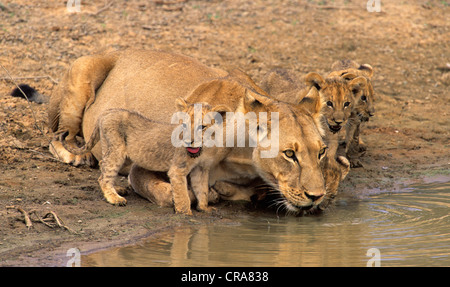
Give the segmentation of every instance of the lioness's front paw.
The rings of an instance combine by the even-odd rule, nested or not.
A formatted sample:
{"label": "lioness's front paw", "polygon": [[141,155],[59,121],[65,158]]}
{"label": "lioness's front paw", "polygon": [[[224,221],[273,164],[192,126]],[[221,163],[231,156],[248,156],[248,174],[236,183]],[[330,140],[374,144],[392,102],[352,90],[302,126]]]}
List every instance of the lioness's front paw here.
{"label": "lioness's front paw", "polygon": [[217,209],[213,207],[210,206],[204,207],[197,206],[197,210],[203,212],[207,213],[209,214],[217,211]]}
{"label": "lioness's front paw", "polygon": [[69,162],[71,165],[78,166],[85,164],[91,167],[95,167],[97,163],[97,162],[94,156],[89,152],[82,155],[76,155],[70,154],[75,157],[73,157],[72,161]]}
{"label": "lioness's front paw", "polygon": [[220,197],[217,191],[211,187],[210,189],[209,187],[208,198],[208,203],[215,203],[219,202],[220,198]]}

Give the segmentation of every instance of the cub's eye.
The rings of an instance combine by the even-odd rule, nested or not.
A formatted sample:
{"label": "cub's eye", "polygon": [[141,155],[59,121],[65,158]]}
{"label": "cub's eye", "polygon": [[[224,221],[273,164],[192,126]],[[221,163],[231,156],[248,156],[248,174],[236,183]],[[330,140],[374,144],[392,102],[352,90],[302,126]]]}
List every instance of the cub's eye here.
{"label": "cub's eye", "polygon": [[361,98],[362,101],[367,101],[367,97],[364,95],[362,95]]}
{"label": "cub's eye", "polygon": [[318,157],[320,159],[325,155],[327,148],[328,147],[326,147],[322,148],[319,152]]}
{"label": "cub's eye", "polygon": [[187,124],[183,123],[182,125],[182,129],[185,130],[187,130]]}
{"label": "cub's eye", "polygon": [[350,104],[350,102],[345,102],[344,105],[344,107],[348,107]]}
{"label": "cub's eye", "polygon": [[296,159],[295,152],[292,150],[287,150],[283,152],[285,153],[285,155],[289,158]]}
{"label": "cub's eye", "polygon": [[333,103],[331,101],[327,101],[327,103],[326,103],[328,107],[333,107]]}

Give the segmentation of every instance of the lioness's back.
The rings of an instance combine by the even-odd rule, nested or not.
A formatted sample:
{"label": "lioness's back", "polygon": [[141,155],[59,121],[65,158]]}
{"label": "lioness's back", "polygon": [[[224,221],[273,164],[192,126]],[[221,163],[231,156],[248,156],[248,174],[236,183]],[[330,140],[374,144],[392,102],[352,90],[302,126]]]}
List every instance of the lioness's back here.
{"label": "lioness's back", "polygon": [[[177,97],[186,97],[196,86],[209,79],[226,76],[227,72],[218,69],[210,68],[187,56],[155,51],[133,50],[127,50],[122,54],[102,85],[97,91],[94,103],[86,109],[83,121],[83,133],[87,141],[98,117],[105,110],[113,108],[122,108],[138,112],[151,119],[157,121],[170,123],[171,116],[175,111],[174,102]],[[94,155],[99,159],[100,151],[97,146],[93,151]]]}

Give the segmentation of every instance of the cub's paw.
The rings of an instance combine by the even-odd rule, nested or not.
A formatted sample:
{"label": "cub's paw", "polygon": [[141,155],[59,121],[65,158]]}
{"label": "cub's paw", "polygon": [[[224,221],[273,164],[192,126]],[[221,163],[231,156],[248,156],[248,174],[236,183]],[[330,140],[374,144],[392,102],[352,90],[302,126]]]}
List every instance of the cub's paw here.
{"label": "cub's paw", "polygon": [[190,208],[186,209],[177,209],[176,207],[175,212],[177,214],[181,214],[189,216],[192,216],[193,214]]}
{"label": "cub's paw", "polygon": [[127,200],[121,196],[117,194],[115,195],[111,195],[105,198],[106,199],[108,203],[119,206],[125,206],[127,204]]}
{"label": "cub's paw", "polygon": [[363,167],[363,166],[362,162],[358,159],[349,159],[351,168],[358,168]]}

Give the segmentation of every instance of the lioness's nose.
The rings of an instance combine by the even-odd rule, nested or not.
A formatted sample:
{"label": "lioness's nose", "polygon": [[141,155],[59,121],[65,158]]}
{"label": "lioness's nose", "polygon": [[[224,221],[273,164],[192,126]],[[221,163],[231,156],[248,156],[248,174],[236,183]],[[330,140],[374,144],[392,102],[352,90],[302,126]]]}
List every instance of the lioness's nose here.
{"label": "lioness's nose", "polygon": [[305,192],[306,197],[310,199],[314,202],[318,200],[322,197],[323,197],[324,194],[322,193],[311,193]]}

